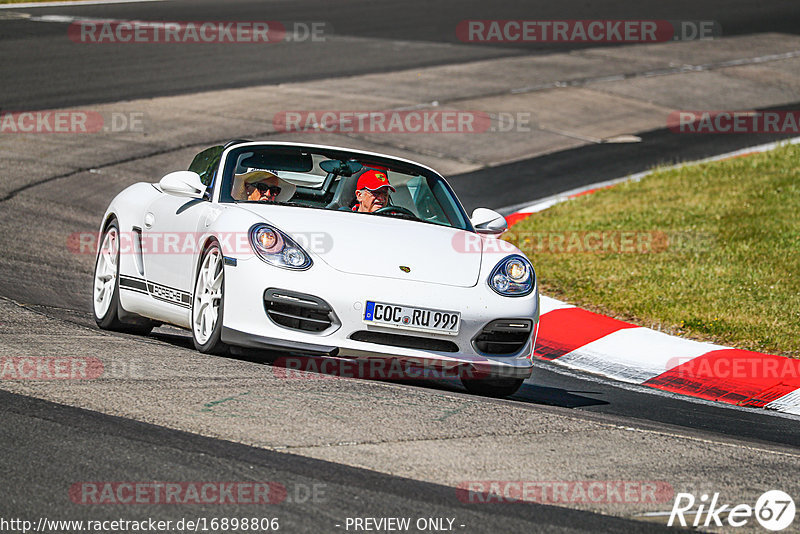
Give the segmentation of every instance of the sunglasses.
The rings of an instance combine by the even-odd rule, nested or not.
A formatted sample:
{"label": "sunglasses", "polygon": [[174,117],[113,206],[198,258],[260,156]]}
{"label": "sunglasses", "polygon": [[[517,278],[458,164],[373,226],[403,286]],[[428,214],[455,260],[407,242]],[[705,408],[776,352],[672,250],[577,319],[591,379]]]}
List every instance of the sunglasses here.
{"label": "sunglasses", "polygon": [[371,190],[367,188],[364,188],[363,191],[365,191],[369,192],[372,196],[376,197],[380,196],[384,196],[388,197],[390,193],[389,189],[387,188],[382,188],[375,190]]}
{"label": "sunglasses", "polygon": [[270,185],[263,183],[249,183],[245,186],[253,189],[257,189],[261,193],[268,193],[272,195],[279,195],[282,189],[278,186]]}

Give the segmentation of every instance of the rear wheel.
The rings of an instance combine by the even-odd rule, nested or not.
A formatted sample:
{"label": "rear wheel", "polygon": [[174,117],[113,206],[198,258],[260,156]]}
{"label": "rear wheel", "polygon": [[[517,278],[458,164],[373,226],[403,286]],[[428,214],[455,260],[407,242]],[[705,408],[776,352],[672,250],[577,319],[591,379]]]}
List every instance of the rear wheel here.
{"label": "rear wheel", "polygon": [[193,341],[196,349],[201,352],[209,354],[224,354],[228,348],[221,340],[224,306],[224,273],[222,252],[218,244],[214,242],[205,250],[201,260],[195,283],[192,310],[192,327]]}
{"label": "rear wheel", "polygon": [[120,250],[119,243],[120,239],[117,221],[113,219],[107,226],[101,237],[94,273],[93,302],[93,309],[95,321],[101,329],[145,335],[149,333],[155,325],[145,318],[136,317],[137,323],[123,322],[120,318],[119,277]]}
{"label": "rear wheel", "polygon": [[489,378],[490,377],[482,378],[462,378],[461,381],[467,391],[473,394],[492,397],[505,397],[510,396],[517,392],[522,385],[525,379],[523,378],[497,377]]}

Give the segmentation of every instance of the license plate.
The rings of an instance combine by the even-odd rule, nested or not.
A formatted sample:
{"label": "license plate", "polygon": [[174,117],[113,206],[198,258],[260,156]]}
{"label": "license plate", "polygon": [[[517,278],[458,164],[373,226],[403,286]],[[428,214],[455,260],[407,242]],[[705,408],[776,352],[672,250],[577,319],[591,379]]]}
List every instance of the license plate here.
{"label": "license plate", "polygon": [[460,325],[460,313],[456,312],[407,306],[367,301],[364,316],[365,323],[410,330],[441,333],[454,335],[458,333]]}

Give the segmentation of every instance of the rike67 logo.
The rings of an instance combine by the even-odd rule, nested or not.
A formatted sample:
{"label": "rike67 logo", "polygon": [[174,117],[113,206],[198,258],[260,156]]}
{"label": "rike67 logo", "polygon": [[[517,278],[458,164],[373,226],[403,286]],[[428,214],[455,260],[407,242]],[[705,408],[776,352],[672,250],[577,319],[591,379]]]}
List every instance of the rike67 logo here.
{"label": "rike67 logo", "polygon": [[[692,493],[677,493],[667,526],[720,527],[726,526],[735,527],[741,527],[746,525],[754,519],[765,529],[772,531],[782,531],[794,522],[796,511],[794,500],[785,492],[778,490],[770,490],[761,495],[757,500],[754,506],[746,503],[734,505],[720,502],[719,493],[714,493],[709,500],[709,494],[703,494],[698,501]],[[694,521],[688,520],[686,516],[694,517]]]}

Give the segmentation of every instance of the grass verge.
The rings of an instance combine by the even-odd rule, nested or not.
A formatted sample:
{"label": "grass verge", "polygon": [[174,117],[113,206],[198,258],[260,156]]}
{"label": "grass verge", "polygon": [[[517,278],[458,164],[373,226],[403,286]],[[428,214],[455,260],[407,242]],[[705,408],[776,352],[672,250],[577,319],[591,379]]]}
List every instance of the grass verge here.
{"label": "grass verge", "polygon": [[750,350],[800,357],[800,145],[783,146],[773,151],[724,161],[658,171],[637,182],[628,182],[562,203],[519,222],[505,236],[530,256],[539,277],[542,292],[598,312],[666,332]]}

